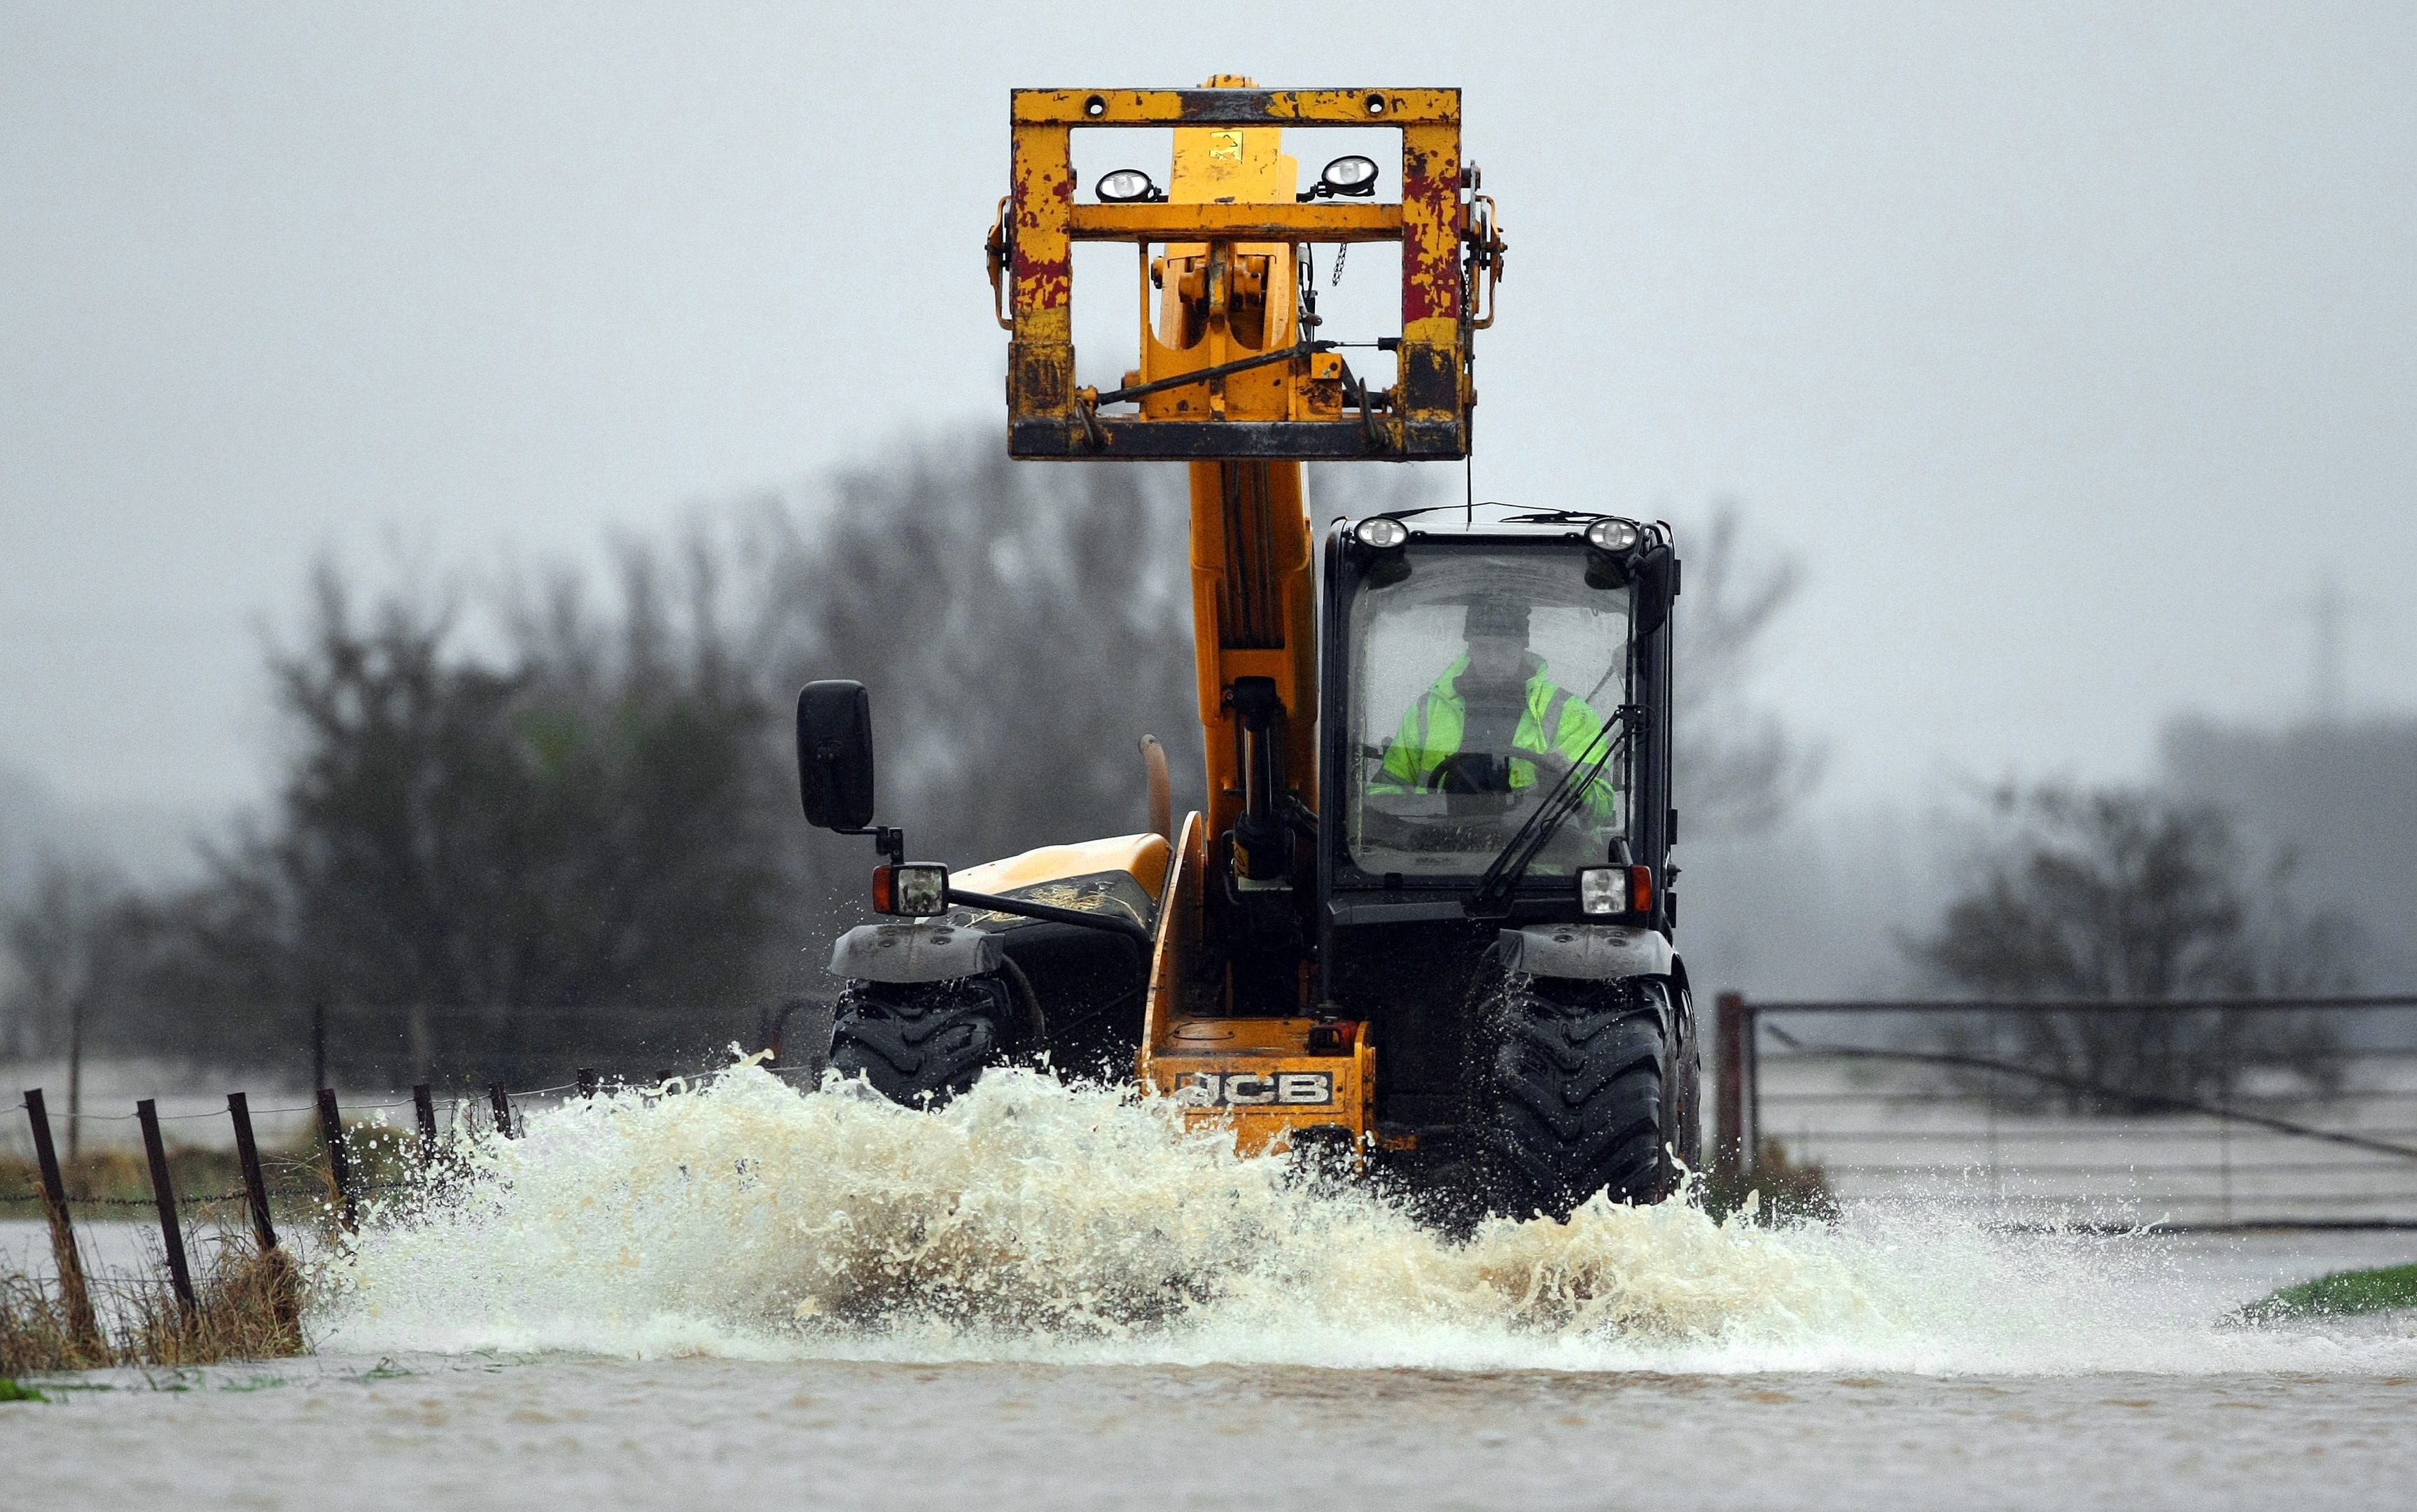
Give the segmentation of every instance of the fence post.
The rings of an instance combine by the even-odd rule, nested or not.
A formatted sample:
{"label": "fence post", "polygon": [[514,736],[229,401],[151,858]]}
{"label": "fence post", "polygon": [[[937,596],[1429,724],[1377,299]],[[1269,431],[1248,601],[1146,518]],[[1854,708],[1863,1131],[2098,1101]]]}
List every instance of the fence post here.
{"label": "fence post", "polygon": [[137,1107],[173,1288],[182,1313],[189,1323],[194,1320],[198,1310],[181,1232],[181,1222],[153,1099],[139,1100]]}
{"label": "fence post", "polygon": [[583,1067],[576,1070],[577,1095],[583,1098],[591,1098],[597,1096],[600,1089],[600,1075],[597,1069]]}
{"label": "fence post", "polygon": [[1748,1003],[1741,1003],[1742,1021],[1740,1045],[1743,1066],[1740,1136],[1740,1148],[1745,1168],[1750,1172],[1757,1165],[1760,1144],[1760,1114],[1758,1030],[1760,1009]]}
{"label": "fence post", "polygon": [[333,1088],[322,1087],[317,1094],[317,1107],[323,1138],[327,1150],[329,1173],[338,1202],[342,1225],[348,1232],[356,1232],[357,1225],[357,1205],[337,1097]]}
{"label": "fence post", "polygon": [[279,1246],[245,1093],[236,1092],[228,1094],[228,1108],[257,1246],[264,1258]]}
{"label": "fence post", "polygon": [[513,1126],[511,1107],[505,1082],[495,1081],[490,1087],[491,1104],[498,1131],[506,1140],[518,1138]]}
{"label": "fence post", "polygon": [[439,1151],[439,1138],[431,1084],[421,1083],[412,1087],[417,1126],[420,1142],[423,1166],[432,1166],[437,1161]]}
{"label": "fence post", "polygon": [[1714,1170],[1723,1176],[1736,1177],[1752,1162],[1744,1145],[1745,1040],[1749,1021],[1742,993],[1722,992],[1716,997],[1716,1029],[1718,1066],[1715,1100]]}
{"label": "fence post", "polygon": [[27,1089],[23,1095],[33,1137],[61,1294],[74,1345],[97,1362],[104,1357],[104,1351],[73,1234],[71,1216],[41,1089]]}

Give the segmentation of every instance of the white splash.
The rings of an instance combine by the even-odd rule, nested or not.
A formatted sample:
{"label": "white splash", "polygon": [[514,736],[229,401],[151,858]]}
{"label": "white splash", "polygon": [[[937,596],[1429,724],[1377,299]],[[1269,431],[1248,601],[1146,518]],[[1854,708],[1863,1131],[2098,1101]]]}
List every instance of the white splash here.
{"label": "white splash", "polygon": [[327,1348],[362,1351],[568,1350],[613,1354],[1405,1365],[1449,1368],[1874,1369],[2014,1372],[2410,1368],[2413,1342],[2220,1326],[2219,1306],[2147,1246],[2069,1235],[2003,1236],[1918,1208],[1852,1212],[1836,1225],[1716,1222],[1690,1204],[1586,1205],[1569,1221],[1491,1222],[1465,1243],[1441,1238],[1367,1189],[1308,1181],[1285,1161],[1239,1158],[1223,1131],[1187,1132],[1169,1105],[998,1071],[940,1111],[910,1112],[849,1086],[806,1094],[745,1065],[686,1096],[625,1092],[532,1114],[522,1140],[479,1142],[451,1185],[375,1217],[351,1252],[328,1261],[315,1322]]}

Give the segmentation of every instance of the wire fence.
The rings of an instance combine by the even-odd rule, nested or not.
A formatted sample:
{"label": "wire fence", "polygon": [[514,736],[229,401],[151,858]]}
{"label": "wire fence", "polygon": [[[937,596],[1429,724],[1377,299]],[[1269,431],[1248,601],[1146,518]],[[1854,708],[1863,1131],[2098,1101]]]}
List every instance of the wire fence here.
{"label": "wire fence", "polygon": [[[523,1105],[631,1090],[653,1096],[675,1096],[696,1087],[732,1066],[727,1060],[700,1069],[661,1069],[641,1081],[585,1072],[574,1081],[517,1088],[496,1083],[482,1093],[461,1092],[439,1096],[430,1085],[416,1086],[410,1095],[342,1102],[331,1088],[308,1104],[246,1108],[246,1121],[298,1116],[312,1121],[281,1151],[263,1151],[259,1164],[286,1179],[263,1184],[263,1195],[282,1204],[356,1202],[368,1195],[422,1187],[418,1173],[385,1176],[338,1169],[341,1159],[330,1157],[330,1144],[345,1147],[355,1162],[385,1140],[389,1167],[425,1166],[466,1131],[482,1130],[518,1136]],[[35,1088],[6,1108],[24,1152],[15,1158],[32,1167],[34,1149],[53,1137],[43,1125],[66,1120]],[[232,1117],[230,1106],[181,1112],[75,1112],[75,1123],[176,1125],[187,1129],[202,1120],[226,1126]],[[156,1210],[163,1199],[158,1187],[142,1196],[99,1195],[69,1190],[64,1181],[56,1199],[68,1211]],[[177,1209],[205,1210],[248,1202],[253,1194],[241,1187],[212,1192],[168,1191],[164,1200]],[[53,1200],[40,1185],[0,1183],[0,1210],[31,1207],[38,1215]],[[819,1060],[793,1065],[762,1064],[762,1069],[794,1083],[810,1083],[820,1076]],[[363,1126],[366,1119],[410,1109],[416,1126]],[[178,1145],[177,1158],[190,1159],[196,1146]],[[333,1137],[327,1117],[330,1108],[336,1110]]]}
{"label": "wire fence", "polygon": [[1815,1166],[1838,1197],[1908,1199],[1950,1204],[2009,1223],[2417,1226],[2417,996],[2350,996],[2122,1002],[1752,1002],[1733,993],[1721,998],[1714,1101],[1716,1157],[1732,1169],[1770,1165]]}

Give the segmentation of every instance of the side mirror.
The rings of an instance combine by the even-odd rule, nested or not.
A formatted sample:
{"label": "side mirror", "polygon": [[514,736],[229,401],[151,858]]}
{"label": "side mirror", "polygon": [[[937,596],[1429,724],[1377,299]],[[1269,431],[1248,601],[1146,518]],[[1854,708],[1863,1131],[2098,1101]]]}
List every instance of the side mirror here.
{"label": "side mirror", "polygon": [[870,825],[874,810],[874,769],[869,696],[862,684],[848,680],[822,680],[806,685],[798,697],[796,726],[800,799],[809,824],[841,833],[861,833]]}
{"label": "side mirror", "polygon": [[1643,637],[1660,630],[1669,618],[1672,601],[1679,594],[1679,561],[1668,546],[1659,545],[1643,553],[1634,566],[1633,578],[1635,587],[1635,633]]}

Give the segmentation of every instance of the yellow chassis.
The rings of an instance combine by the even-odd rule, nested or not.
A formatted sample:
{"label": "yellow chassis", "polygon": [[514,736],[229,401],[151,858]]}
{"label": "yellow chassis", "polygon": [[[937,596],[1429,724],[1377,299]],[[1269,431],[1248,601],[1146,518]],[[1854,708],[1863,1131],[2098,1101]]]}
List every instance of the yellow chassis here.
{"label": "yellow chassis", "polygon": [[1202,937],[1207,859],[1202,815],[1186,816],[1161,903],[1137,1072],[1141,1083],[1186,1104],[1190,1122],[1231,1121],[1244,1153],[1281,1152],[1304,1129],[1334,1130],[1363,1148],[1373,1137],[1376,1052],[1363,1024],[1302,1017],[1230,1017],[1221,979],[1202,983],[1193,968]]}

